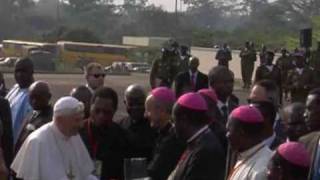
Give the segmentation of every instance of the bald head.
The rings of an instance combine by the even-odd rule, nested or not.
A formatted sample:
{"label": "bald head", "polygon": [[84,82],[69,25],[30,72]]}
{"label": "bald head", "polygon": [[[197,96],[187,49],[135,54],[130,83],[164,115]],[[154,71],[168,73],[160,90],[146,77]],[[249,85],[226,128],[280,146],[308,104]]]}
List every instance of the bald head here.
{"label": "bald head", "polygon": [[198,70],[198,67],[200,63],[198,58],[196,57],[191,57],[189,60],[189,66],[190,70],[194,73]]}
{"label": "bald head", "polygon": [[146,100],[145,105],[145,117],[148,118],[149,122],[150,122],[150,126],[157,129],[161,129],[167,125],[167,124],[170,120],[173,103],[171,104],[167,104],[169,103],[160,100],[156,98],[152,95],[149,95]]}
{"label": "bald head", "polygon": [[33,75],[34,70],[33,66],[33,62],[28,58],[22,58],[24,59],[19,59],[15,64],[15,79],[20,88],[27,88],[32,84],[34,80]]}
{"label": "bald head", "polygon": [[144,98],[145,100],[146,96],[146,93],[144,89],[141,85],[135,84],[131,84],[133,85],[129,85],[125,91],[125,98]]}
{"label": "bald head", "polygon": [[129,85],[125,91],[124,96],[124,104],[125,102],[127,112],[131,119],[135,120],[136,121],[144,120],[145,107],[144,106],[145,101],[146,97],[146,93],[144,89],[141,85],[135,84],[131,84],[133,85]]}
{"label": "bald head", "polygon": [[46,109],[49,105],[50,100],[51,98],[51,94],[50,89],[48,83],[47,83],[43,81],[37,81],[30,85],[29,89],[29,93],[30,103],[34,110],[38,110],[40,111]]}
{"label": "bald head", "polygon": [[305,105],[301,103],[293,103],[284,108],[283,117],[285,126],[286,134],[287,134],[289,139],[293,141],[295,141],[299,139],[302,135],[306,134],[307,131],[305,121],[303,116],[304,116],[305,109]]}
{"label": "bald head", "polygon": [[288,105],[284,110],[284,112],[288,114],[290,116],[289,120],[291,123],[300,122],[304,122],[303,115],[303,114],[305,110],[305,105],[301,103],[295,103]]}
{"label": "bald head", "polygon": [[78,86],[80,87],[73,88],[70,93],[70,95],[78,100],[84,104],[85,118],[88,118],[90,114],[90,110],[92,94],[89,89],[85,86]]}

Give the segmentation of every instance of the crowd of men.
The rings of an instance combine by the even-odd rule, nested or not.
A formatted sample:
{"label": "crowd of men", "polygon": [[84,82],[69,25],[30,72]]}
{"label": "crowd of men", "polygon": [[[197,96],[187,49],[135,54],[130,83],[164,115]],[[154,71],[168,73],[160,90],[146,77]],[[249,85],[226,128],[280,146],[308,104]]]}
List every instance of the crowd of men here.
{"label": "crowd of men", "polygon": [[[253,67],[247,63],[254,63],[256,54],[252,44],[248,43],[240,55],[242,59],[241,66],[251,71],[242,73],[244,80],[244,88],[250,88],[247,104],[241,105],[233,91],[235,79],[233,72],[228,68],[228,62],[232,59],[231,54],[226,45],[216,55],[220,65],[213,67],[207,75],[198,70],[199,59],[190,55],[190,50],[171,41],[168,47],[162,48],[163,56],[154,61],[150,76],[150,91],[137,84],[129,85],[124,92],[117,92],[112,88],[104,85],[105,75],[102,65],[95,63],[88,64],[84,71],[86,84],[70,90],[70,96],[60,97],[53,106],[49,103],[52,95],[48,82],[33,80],[33,62],[27,58],[18,60],[15,65],[14,72],[16,83],[7,93],[6,89],[0,97],[0,148],[0,179],[49,180],[77,180],[98,179],[107,180],[145,178],[157,180],[267,180],[320,180],[320,121],[317,116],[320,111],[320,91],[308,78],[309,69],[314,79],[314,70],[306,66],[305,56],[297,51],[287,62],[285,50],[278,60],[277,65],[273,65],[274,52],[266,50],[266,55],[260,54],[261,65],[257,70],[253,86],[251,83]],[[117,121],[114,117],[119,105],[118,93],[124,93],[124,102],[128,116]],[[290,95],[292,103],[281,105],[282,94],[287,98],[287,91]],[[300,79],[306,84],[297,84]],[[288,63],[294,67],[286,69]],[[284,81],[289,83],[282,85]]]}

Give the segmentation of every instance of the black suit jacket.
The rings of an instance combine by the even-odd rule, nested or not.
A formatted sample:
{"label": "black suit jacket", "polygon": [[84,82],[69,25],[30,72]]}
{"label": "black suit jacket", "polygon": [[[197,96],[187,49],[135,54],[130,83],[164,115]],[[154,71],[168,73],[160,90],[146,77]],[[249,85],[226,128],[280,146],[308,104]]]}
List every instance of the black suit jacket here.
{"label": "black suit jacket", "polygon": [[154,180],[166,180],[170,174],[174,169],[181,155],[185,149],[186,148],[186,144],[184,142],[177,138],[176,134],[171,124],[169,124],[159,132],[159,136],[156,142],[156,145],[154,149],[153,157],[147,168],[148,175]]}
{"label": "black suit jacket", "polygon": [[223,148],[218,139],[209,129],[201,135],[195,140],[188,144],[188,146],[186,150],[181,158],[176,170],[173,180],[220,180],[224,179],[225,159],[225,154]]}
{"label": "black suit jacket", "polygon": [[0,98],[0,118],[2,126],[1,139],[1,147],[3,150],[3,154],[6,165],[9,170],[11,163],[13,159],[13,142],[12,127],[12,123],[10,106],[7,100],[1,97]]}
{"label": "black suit jacket", "polygon": [[[236,96],[232,94],[229,98],[228,102],[227,103],[228,111],[228,115],[236,108],[239,106],[239,100]],[[217,106],[216,109],[217,107],[216,112],[217,112],[216,117],[217,121],[224,127],[226,126],[227,119],[224,118],[219,108]]]}
{"label": "black suit jacket", "polygon": [[[22,128],[17,141],[15,145],[14,154],[16,155],[23,144],[24,142],[31,133],[45,124],[51,121],[52,120],[53,112],[53,108],[50,106],[49,106],[41,111],[33,111],[31,115],[27,117],[23,123]],[[33,125],[34,129],[30,129],[29,130],[28,125]]]}
{"label": "black suit jacket", "polygon": [[197,77],[196,80],[195,88],[192,87],[191,81],[191,77],[189,71],[188,71],[178,74],[175,80],[175,88],[176,96],[178,97],[182,95],[187,92],[195,92],[199,90],[204,88],[208,88],[208,76],[198,71]]}
{"label": "black suit jacket", "polygon": [[129,145],[129,150],[127,155],[125,156],[128,158],[137,158],[146,157],[148,161],[151,159],[152,155],[153,148],[155,144],[155,141],[157,133],[154,129],[151,128],[149,123],[147,119],[141,119],[136,121],[134,120],[130,117],[125,117],[119,121],[119,125],[124,129],[126,130],[126,135]]}

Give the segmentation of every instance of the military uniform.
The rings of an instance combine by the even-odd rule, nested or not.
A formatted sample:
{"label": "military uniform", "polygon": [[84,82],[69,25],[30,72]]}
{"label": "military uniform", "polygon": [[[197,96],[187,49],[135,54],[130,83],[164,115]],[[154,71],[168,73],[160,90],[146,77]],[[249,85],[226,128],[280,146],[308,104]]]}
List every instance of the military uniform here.
{"label": "military uniform", "polygon": [[281,82],[283,90],[284,90],[285,96],[286,98],[287,93],[288,93],[284,86],[285,86],[286,82],[287,82],[288,72],[292,69],[294,68],[294,63],[293,65],[292,57],[288,56],[282,56],[278,58],[276,62],[276,65],[279,69],[280,67],[281,75]]}
{"label": "military uniform", "polygon": [[218,60],[218,65],[227,66],[225,67],[229,68],[229,61],[233,60],[232,59],[231,51],[227,48],[223,48],[225,49],[220,49],[217,53],[215,59]]}
{"label": "military uniform", "polygon": [[316,70],[320,71],[320,50],[316,50],[312,52],[310,60],[309,65]]}
{"label": "military uniform", "polygon": [[304,67],[300,73],[297,68],[290,71],[289,71],[286,88],[287,88],[291,95],[291,101],[294,102],[298,102],[305,103],[306,98],[310,90],[314,88],[315,84],[314,77],[314,71],[308,67]]}
{"label": "military uniform", "polygon": [[189,60],[191,56],[189,55],[185,56],[181,56],[180,58],[180,61],[178,62],[179,72],[178,74],[181,73],[185,72],[189,70]]}
{"label": "military uniform", "polygon": [[255,78],[255,82],[262,81],[260,80],[265,80],[265,79],[273,81],[276,85],[280,87],[279,89],[279,93],[280,101],[279,103],[282,103],[281,98],[282,100],[282,90],[281,75],[281,71],[277,66],[273,65],[272,66],[262,65],[261,67],[260,65],[256,71]]}
{"label": "military uniform", "polygon": [[243,82],[245,87],[249,88],[251,84],[252,76],[254,69],[254,62],[256,61],[257,57],[256,58],[256,53],[255,49],[251,48],[250,49],[246,48],[240,52],[241,64],[241,70]]}
{"label": "military uniform", "polygon": [[266,51],[262,51],[259,55],[260,65],[262,65],[266,63]]}
{"label": "military uniform", "polygon": [[157,59],[153,62],[151,71],[150,76],[150,83],[152,88],[155,88],[160,86],[164,86],[171,87],[174,80],[176,76],[179,71],[180,60],[179,57],[175,56],[169,56],[171,57]]}

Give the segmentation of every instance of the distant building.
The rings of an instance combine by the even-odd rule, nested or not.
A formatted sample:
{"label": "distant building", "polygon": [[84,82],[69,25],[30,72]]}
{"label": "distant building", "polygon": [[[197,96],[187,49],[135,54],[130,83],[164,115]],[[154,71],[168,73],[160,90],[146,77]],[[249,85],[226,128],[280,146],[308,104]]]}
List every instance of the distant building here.
{"label": "distant building", "polygon": [[123,38],[123,42],[121,42],[125,45],[135,46],[150,47],[162,47],[164,43],[168,41],[171,38],[167,37],[147,37],[129,36],[124,36]]}

